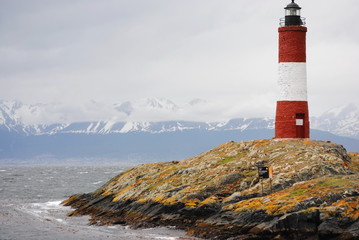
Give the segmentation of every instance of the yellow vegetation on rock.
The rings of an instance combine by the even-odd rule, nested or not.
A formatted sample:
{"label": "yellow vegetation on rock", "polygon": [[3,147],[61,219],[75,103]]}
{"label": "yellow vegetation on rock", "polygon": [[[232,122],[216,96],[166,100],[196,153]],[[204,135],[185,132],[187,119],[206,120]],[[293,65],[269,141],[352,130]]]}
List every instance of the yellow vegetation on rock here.
{"label": "yellow vegetation on rock", "polygon": [[213,196],[206,198],[204,201],[200,202],[198,206],[210,205],[211,204],[219,202],[221,199],[216,196]]}
{"label": "yellow vegetation on rock", "polygon": [[196,208],[198,206],[199,202],[198,200],[194,199],[190,199],[186,201],[185,200],[185,205],[188,207],[192,208]]}
{"label": "yellow vegetation on rock", "polygon": [[[345,192],[349,189],[359,189],[359,184],[358,179],[351,180],[348,176],[338,176],[334,177],[326,177],[300,183],[288,189],[265,196],[242,201],[225,207],[227,209],[234,209],[235,211],[239,211],[247,209],[256,210],[265,210],[268,214],[273,215],[281,214],[291,212],[296,205],[302,202],[310,199],[314,197],[325,201],[328,193],[332,194]],[[329,209],[333,206],[336,207],[341,206],[347,210],[342,213],[346,216],[357,219],[359,214],[358,209],[358,204],[359,198],[355,196],[352,201],[348,202],[344,200],[341,201],[322,209]]]}

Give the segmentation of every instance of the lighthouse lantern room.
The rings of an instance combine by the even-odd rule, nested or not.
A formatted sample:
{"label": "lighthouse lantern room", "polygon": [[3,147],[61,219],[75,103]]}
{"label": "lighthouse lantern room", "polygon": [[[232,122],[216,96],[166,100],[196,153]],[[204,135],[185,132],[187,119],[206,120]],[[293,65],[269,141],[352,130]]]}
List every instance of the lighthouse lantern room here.
{"label": "lighthouse lantern room", "polygon": [[276,110],[275,129],[275,138],[309,138],[309,115],[307,97],[307,84],[306,61],[306,35],[307,29],[305,26],[305,19],[300,16],[301,8],[293,1],[285,7],[285,17],[280,20],[279,35],[279,72],[278,81],[279,93]]}
{"label": "lighthouse lantern room", "polygon": [[285,26],[291,26],[302,25],[300,14],[301,9],[295,2],[294,4],[294,0],[285,8]]}

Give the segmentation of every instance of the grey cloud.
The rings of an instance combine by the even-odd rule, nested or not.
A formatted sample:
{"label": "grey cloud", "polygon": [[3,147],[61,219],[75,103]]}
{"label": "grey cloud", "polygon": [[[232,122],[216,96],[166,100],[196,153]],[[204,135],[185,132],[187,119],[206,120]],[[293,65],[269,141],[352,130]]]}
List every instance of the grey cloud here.
{"label": "grey cloud", "polygon": [[[225,113],[234,116],[241,114],[268,115],[268,103],[274,108],[277,73],[277,34],[278,20],[284,13],[283,7],[290,1],[275,2],[267,0],[258,1],[236,0],[221,1],[217,0],[176,0],[172,1],[150,0],[42,0],[1,0],[0,17],[0,98],[21,100],[29,103],[61,101],[67,104],[83,105],[90,99],[111,103],[152,96],[159,96],[183,103],[195,98],[200,98],[218,102],[218,110],[237,103],[238,105]],[[308,33],[308,78],[311,107],[318,114],[336,103],[331,96],[340,88],[337,103],[359,102],[358,95],[353,89],[357,89],[357,67],[358,31],[351,26],[357,14],[356,0],[338,2],[298,0],[303,9],[303,16],[307,17]],[[250,110],[249,103],[257,103],[254,108]]]}

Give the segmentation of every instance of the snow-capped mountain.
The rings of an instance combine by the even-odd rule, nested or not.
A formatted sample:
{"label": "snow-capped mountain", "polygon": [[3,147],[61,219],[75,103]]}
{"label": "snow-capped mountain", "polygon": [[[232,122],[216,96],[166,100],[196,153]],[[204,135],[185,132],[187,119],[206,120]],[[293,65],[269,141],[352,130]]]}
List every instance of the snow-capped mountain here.
{"label": "snow-capped mountain", "polygon": [[[28,105],[13,101],[0,101],[0,164],[21,164],[28,161],[41,164],[46,163],[52,163],[57,164],[65,159],[72,161],[76,159],[84,159],[85,164],[90,164],[87,159],[92,159],[97,164],[102,164],[105,159],[117,159],[116,161],[130,162],[163,161],[183,159],[200,153],[228,141],[243,141],[274,137],[274,120],[269,118],[239,118],[223,121],[177,121],[172,117],[181,116],[186,107],[201,111],[201,107],[207,104],[201,100],[195,100],[184,106],[178,106],[169,100],[159,99],[144,99],[140,101],[118,103],[103,111],[104,105],[96,102],[87,106],[87,110],[98,111],[109,114],[106,120],[71,121],[70,114],[61,115],[63,109],[57,105]],[[312,130],[311,135],[312,139],[330,140],[343,145],[350,151],[359,152],[359,140],[338,135],[345,135],[359,138],[358,132],[358,108],[352,105],[329,111],[317,118],[312,118],[312,128],[318,128],[326,131]],[[137,121],[138,117],[157,115],[167,115],[169,120],[155,121]],[[46,123],[39,123],[38,119],[51,119]],[[77,113],[80,109],[74,106],[70,111]],[[60,119],[58,123],[50,122],[54,119]],[[335,135],[328,132],[333,132],[339,134]]]}
{"label": "snow-capped mountain", "polygon": [[[74,133],[97,134],[123,133],[136,132],[159,133],[193,130],[212,131],[227,130],[264,129],[273,129],[273,119],[259,118],[247,119],[241,118],[224,121],[210,121],[206,122],[194,121],[179,121],[173,120],[159,121],[142,121],[134,120],[142,117],[151,119],[151,116],[160,115],[165,115],[169,118],[175,119],[183,109],[168,99],[146,98],[133,102],[128,101],[113,105],[114,115],[105,120],[95,121],[64,122],[45,124],[47,123],[33,124],[29,119],[35,119],[39,115],[45,113],[51,107],[44,105],[27,105],[14,101],[0,101],[0,128],[28,135],[42,135],[46,134],[51,135],[59,133]],[[203,100],[199,99],[195,99],[186,106],[190,108],[193,106],[198,107],[207,103]],[[118,113],[128,116],[124,119],[119,117]],[[59,118],[65,119],[64,116]]]}
{"label": "snow-capped mountain", "polygon": [[[240,118],[223,121],[180,121],[174,120],[182,110],[183,112],[185,107],[180,107],[168,99],[147,98],[132,102],[128,101],[112,105],[112,116],[108,116],[107,120],[85,121],[67,121],[65,117],[59,116],[59,119],[65,119],[66,120],[57,123],[36,123],[37,119],[46,114],[50,107],[44,104],[28,105],[15,101],[0,101],[0,129],[4,129],[10,132],[15,132],[27,135],[51,135],[61,133],[107,134],[137,132],[158,133],[182,131],[194,130],[211,131],[236,130],[259,129],[274,129],[274,120],[269,118]],[[311,118],[311,128],[326,131],[338,135],[359,138],[359,108],[352,104],[343,107],[332,109],[319,116]],[[133,120],[157,114],[158,115],[165,115],[172,119],[161,121],[145,121]],[[205,100],[195,99],[189,103],[186,107],[200,107],[206,104]]]}
{"label": "snow-capped mountain", "polygon": [[[126,101],[122,103],[107,106],[93,101],[88,104],[85,109],[78,107],[69,108],[57,103],[53,104],[45,104],[27,105],[17,101],[8,101],[0,100],[0,128],[15,132],[22,133],[29,135],[34,134],[79,133],[122,133],[132,131],[147,131],[149,124],[144,121],[136,121],[136,118],[155,119],[153,116],[159,116],[177,112],[180,108],[168,99],[146,98],[133,102]],[[86,119],[86,115],[93,115],[96,120],[92,120]],[[71,114],[75,115],[75,118],[70,116]]]}
{"label": "snow-capped mountain", "polygon": [[25,121],[26,117],[36,118],[42,110],[43,105],[39,104],[35,105],[26,105],[21,103],[17,101],[4,101],[0,100],[0,128],[6,129],[9,131],[13,131],[21,133],[35,132],[40,130],[38,125],[29,123]]}
{"label": "snow-capped mountain", "polygon": [[331,133],[343,136],[354,137],[359,139],[359,107],[353,104],[349,104],[349,105],[337,107],[327,111],[318,117],[313,117],[311,120],[311,127],[315,129],[331,132]]}

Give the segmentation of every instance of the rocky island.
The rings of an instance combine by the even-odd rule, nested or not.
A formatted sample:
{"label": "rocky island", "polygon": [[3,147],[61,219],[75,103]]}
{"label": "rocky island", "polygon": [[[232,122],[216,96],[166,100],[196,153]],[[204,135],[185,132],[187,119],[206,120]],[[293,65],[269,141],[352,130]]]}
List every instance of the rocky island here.
{"label": "rocky island", "polygon": [[[139,165],[115,177],[99,189],[91,193],[74,195],[62,203],[75,209],[69,216],[90,215],[90,224],[100,225],[123,224],[138,228],[145,228],[159,226],[173,226],[186,230],[189,235],[207,239],[241,239],[245,240],[288,239],[311,239],[340,240],[359,239],[359,153],[347,153],[343,146],[328,142],[305,139],[288,140],[264,139],[246,142],[228,142],[200,155],[184,160]],[[271,178],[259,179],[258,166],[272,167],[274,172]]]}

